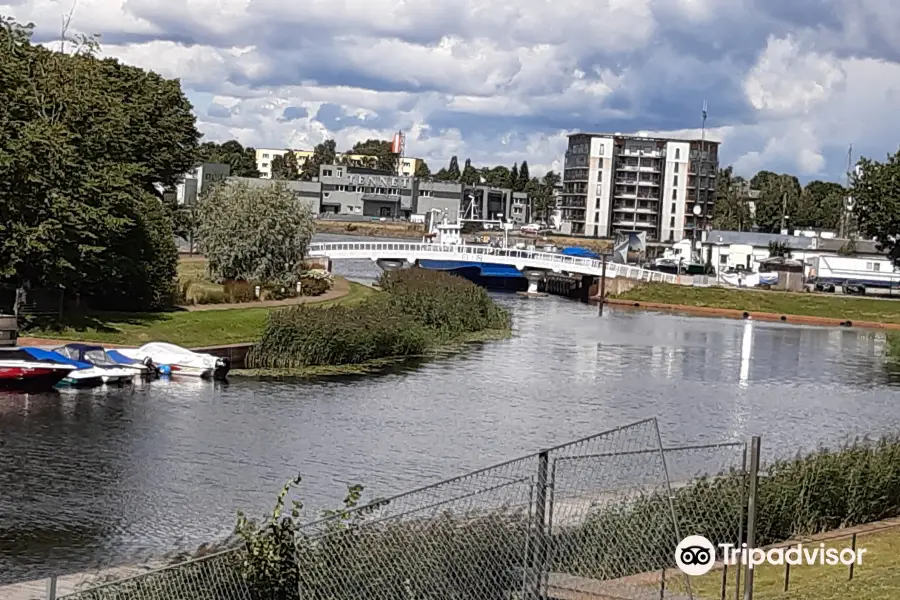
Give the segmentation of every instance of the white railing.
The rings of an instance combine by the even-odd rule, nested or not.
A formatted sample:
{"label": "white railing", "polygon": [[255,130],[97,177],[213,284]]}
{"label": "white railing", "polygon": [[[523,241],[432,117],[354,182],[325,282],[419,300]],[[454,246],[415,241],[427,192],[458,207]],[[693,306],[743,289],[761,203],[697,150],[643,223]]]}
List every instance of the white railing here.
{"label": "white railing", "polygon": [[[311,244],[307,253],[312,257],[327,257],[333,259],[402,259],[411,262],[418,260],[445,260],[514,265],[517,269],[532,268],[545,269],[555,272],[568,272],[596,276],[602,273],[602,264],[600,260],[546,252],[476,246],[401,242],[334,242]],[[656,282],[677,283],[679,278],[675,275],[607,261],[606,276]]]}

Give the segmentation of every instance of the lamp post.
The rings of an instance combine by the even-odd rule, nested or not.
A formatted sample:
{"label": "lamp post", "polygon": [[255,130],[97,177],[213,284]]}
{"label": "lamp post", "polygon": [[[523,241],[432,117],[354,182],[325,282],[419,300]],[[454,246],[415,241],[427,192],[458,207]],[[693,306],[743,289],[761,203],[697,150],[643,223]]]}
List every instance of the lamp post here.
{"label": "lamp post", "polygon": [[689,261],[693,262],[694,253],[696,249],[696,238],[698,223],[698,219],[702,211],[699,205],[695,204],[693,208],[692,212],[694,216],[694,221],[692,231],[692,241],[691,254],[689,258]]}

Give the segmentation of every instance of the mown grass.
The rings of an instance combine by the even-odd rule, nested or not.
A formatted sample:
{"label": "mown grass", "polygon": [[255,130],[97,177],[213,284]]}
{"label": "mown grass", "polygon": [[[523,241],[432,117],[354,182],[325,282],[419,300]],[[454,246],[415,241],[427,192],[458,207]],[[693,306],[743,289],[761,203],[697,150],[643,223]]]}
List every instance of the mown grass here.
{"label": "mown grass", "polygon": [[820,317],[856,321],[868,321],[886,323],[900,323],[900,301],[895,300],[853,297],[808,293],[741,290],[716,287],[705,288],[658,283],[639,286],[615,297],[620,299],[688,306],[721,308],[745,311]]}
{"label": "mown grass", "polygon": [[[29,330],[24,334],[32,337],[93,342],[131,346],[137,346],[153,341],[168,342],[189,348],[257,341],[265,328],[271,308],[249,307],[218,310],[196,311],[182,311],[159,313],[96,313],[72,318],[55,328],[44,328]],[[349,281],[350,291],[347,296],[333,300],[314,302],[308,306],[312,310],[326,310],[330,307],[345,305],[352,306],[362,302],[366,297],[379,293],[366,286]]]}
{"label": "mown grass", "polygon": [[[849,567],[842,565],[791,565],[788,575],[788,592],[784,591],[785,567],[765,564],[754,568],[754,599],[766,600],[896,600],[900,587],[900,526],[876,532],[859,534],[857,540],[857,548],[866,550],[862,564],[854,567],[853,581],[849,579]],[[722,573],[721,569],[715,569],[704,576],[691,578],[690,584],[696,598],[711,599],[720,597]],[[735,597],[736,578],[733,566],[729,566],[726,584],[726,598],[730,599]],[[825,541],[825,547],[840,549],[851,547],[851,537]],[[673,593],[683,593],[687,590],[683,577],[679,576],[666,587]],[[818,547],[818,542],[806,546]]]}
{"label": "mown grass", "polygon": [[370,297],[355,305],[339,305],[323,310],[302,306],[293,307],[271,313],[262,338],[247,356],[247,367],[266,369],[292,369],[316,366],[358,365],[387,358],[420,356],[458,338],[490,330],[508,330],[510,326],[509,314],[493,302],[484,289],[460,277],[437,271],[413,268],[383,274],[378,284],[385,292]]}

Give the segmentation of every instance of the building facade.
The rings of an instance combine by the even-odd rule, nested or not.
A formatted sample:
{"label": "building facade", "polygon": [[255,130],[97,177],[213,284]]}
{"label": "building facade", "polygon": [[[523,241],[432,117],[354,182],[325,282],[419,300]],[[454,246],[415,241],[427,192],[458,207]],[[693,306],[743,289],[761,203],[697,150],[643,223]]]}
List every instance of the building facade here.
{"label": "building facade", "polygon": [[[286,181],[280,182],[294,192],[296,198],[308,205],[313,212],[317,214],[321,211],[321,184],[317,182],[295,181]],[[253,187],[257,187],[267,185],[271,185],[273,181],[258,178],[236,177],[229,177],[225,182],[244,183]]]}
{"label": "building facade", "polygon": [[[563,175],[563,189],[560,202],[561,232],[596,237],[612,237],[619,233],[644,232],[648,241],[673,242],[696,235],[710,226],[713,216],[719,143],[706,140],[685,140],[611,134],[576,133],[570,135]],[[699,216],[694,215],[694,206],[699,206]]]}
{"label": "building facade", "polygon": [[463,215],[465,219],[492,221],[503,221],[521,225],[526,224],[531,215],[529,199],[525,192],[515,192],[508,188],[499,188],[487,186],[475,186],[466,188]]}
{"label": "building facade", "polygon": [[[302,168],[306,161],[313,156],[314,150],[302,150],[270,149],[262,148],[256,150],[257,168],[262,178],[271,179],[272,175],[272,162],[276,157],[285,155],[289,151],[294,153],[297,162],[298,168]],[[414,176],[421,159],[409,157],[400,157],[398,165],[398,175],[407,176]],[[364,155],[337,153],[336,157],[343,162],[348,161],[352,167],[363,165],[372,157]]]}
{"label": "building facade", "polygon": [[175,187],[175,198],[178,205],[191,206],[195,204],[202,194],[206,192],[213,183],[224,181],[230,174],[230,166],[222,163],[204,163],[187,173]]}

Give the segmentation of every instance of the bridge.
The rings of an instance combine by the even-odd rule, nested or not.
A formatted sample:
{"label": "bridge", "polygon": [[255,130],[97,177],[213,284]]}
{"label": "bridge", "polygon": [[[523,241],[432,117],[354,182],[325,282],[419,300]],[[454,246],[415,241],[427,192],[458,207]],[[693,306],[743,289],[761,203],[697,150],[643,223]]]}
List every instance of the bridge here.
{"label": "bridge", "polygon": [[[501,265],[512,266],[529,280],[529,292],[536,292],[538,284],[548,273],[566,273],[578,275],[600,277],[604,268],[600,260],[545,252],[483,246],[403,242],[363,242],[339,242],[311,244],[307,252],[310,257],[338,260],[347,259],[371,259],[384,269],[400,268],[407,263],[412,265],[420,261],[442,261],[467,262],[476,265]],[[678,283],[680,279],[675,275],[623,264],[606,262],[606,278],[625,278],[635,280],[653,282]]]}

